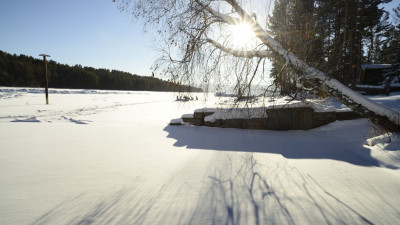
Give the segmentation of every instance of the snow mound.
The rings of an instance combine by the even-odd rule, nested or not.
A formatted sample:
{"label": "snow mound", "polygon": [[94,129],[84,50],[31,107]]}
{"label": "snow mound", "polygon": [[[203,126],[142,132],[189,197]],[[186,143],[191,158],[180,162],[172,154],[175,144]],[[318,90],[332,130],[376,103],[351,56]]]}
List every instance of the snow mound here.
{"label": "snow mound", "polygon": [[367,139],[366,141],[366,145],[370,146],[374,146],[378,144],[386,144],[391,142],[391,138],[390,138],[389,134],[384,134],[382,135],[381,135]]}
{"label": "snow mound", "polygon": [[182,118],[178,118],[176,119],[172,119],[169,124],[172,125],[184,125],[185,124]]}
{"label": "snow mound", "polygon": [[385,134],[375,137],[366,140],[364,147],[369,148],[371,152],[370,151],[371,156],[379,162],[379,166],[391,169],[400,170],[400,140],[399,136],[395,135],[388,133],[390,134]]}

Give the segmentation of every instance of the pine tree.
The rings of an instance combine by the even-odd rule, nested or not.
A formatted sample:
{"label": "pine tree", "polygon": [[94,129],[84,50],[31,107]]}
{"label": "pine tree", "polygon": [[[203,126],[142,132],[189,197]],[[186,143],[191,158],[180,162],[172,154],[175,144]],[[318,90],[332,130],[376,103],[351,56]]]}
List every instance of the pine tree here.
{"label": "pine tree", "polygon": [[[320,45],[316,37],[314,17],[314,0],[276,0],[272,14],[272,15],[269,19],[269,27],[276,40],[280,42],[284,48],[288,49],[311,65],[316,66],[322,57]],[[272,58],[272,65],[271,76],[275,78],[275,84],[280,87],[280,91],[282,95],[288,95],[293,94],[296,90],[296,83],[297,79],[301,74],[292,68],[288,67],[281,57],[276,56]]]}
{"label": "pine tree", "polygon": [[400,83],[400,4],[393,10],[394,14],[394,20],[397,25],[392,27],[391,32],[392,30],[392,35],[390,41],[387,43],[389,43],[389,47],[387,47],[388,52],[390,52],[390,62],[392,66],[385,74],[387,82],[395,82]]}
{"label": "pine tree", "polygon": [[381,61],[381,58],[382,50],[387,39],[385,36],[391,27],[391,25],[388,21],[389,17],[389,13],[388,12],[384,12],[379,22],[375,25],[368,26],[366,33],[365,41],[367,44],[367,49],[366,62],[369,63],[379,64],[386,63]]}
{"label": "pine tree", "polygon": [[[272,15],[269,19],[269,27],[270,31],[273,35],[277,41],[279,41],[284,48],[288,49],[290,42],[291,37],[290,32],[291,29],[290,24],[289,6],[292,1],[290,0],[275,0],[274,5],[274,9]],[[272,63],[272,67],[270,77],[274,78],[274,82],[276,86],[280,88],[280,93],[283,95],[290,94],[293,88],[295,76],[291,70],[285,66],[285,62],[278,56],[275,56],[271,59]]]}
{"label": "pine tree", "polygon": [[[357,80],[361,65],[365,62],[373,62],[378,61],[384,45],[384,40],[383,35],[387,30],[389,25],[386,21],[387,13],[378,5],[390,2],[392,0],[340,0],[336,1],[322,0],[316,0],[316,6],[317,32],[323,42],[323,51],[325,62],[323,68],[328,74],[346,84],[354,84]],[[367,48],[367,52],[363,51]]]}

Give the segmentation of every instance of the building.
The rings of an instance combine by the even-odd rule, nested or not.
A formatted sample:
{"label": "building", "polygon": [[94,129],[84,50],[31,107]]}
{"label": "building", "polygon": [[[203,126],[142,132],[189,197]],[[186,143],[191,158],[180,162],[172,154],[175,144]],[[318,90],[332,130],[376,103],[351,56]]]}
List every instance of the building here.
{"label": "building", "polygon": [[384,75],[388,69],[390,69],[392,65],[390,64],[363,64],[361,67],[361,71],[360,75],[359,84],[368,85],[381,85],[384,80]]}

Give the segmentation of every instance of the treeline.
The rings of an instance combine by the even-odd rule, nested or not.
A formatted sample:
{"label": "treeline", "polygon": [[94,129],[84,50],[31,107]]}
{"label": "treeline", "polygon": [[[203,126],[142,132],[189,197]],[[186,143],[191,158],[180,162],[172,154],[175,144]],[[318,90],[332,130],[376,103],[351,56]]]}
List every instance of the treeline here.
{"label": "treeline", "polygon": [[[90,67],[83,67],[80,65],[71,66],[63,64],[50,60],[47,64],[49,79],[49,87],[56,88],[89,89],[120,90],[166,91],[188,91],[197,92],[202,90],[198,88],[181,85],[166,81],[153,77],[140,76],[116,70],[102,69],[97,69]],[[19,87],[44,87],[45,83],[45,76],[44,63],[42,59],[36,59],[30,56],[20,55],[12,55],[6,52],[0,51],[0,86]]]}
{"label": "treeline", "polygon": [[[392,1],[390,0],[275,0],[274,9],[269,20],[269,28],[274,37],[287,49],[308,63],[347,85],[353,85],[358,82],[361,66],[366,63],[385,64],[392,64],[392,71],[388,72],[388,79],[395,79],[400,73],[400,5],[391,12],[385,11],[381,5]],[[301,72],[286,66],[286,62],[280,56],[275,56],[272,60],[273,64],[272,73],[277,85],[281,88],[284,95],[295,91],[297,78],[301,76]],[[392,22],[389,21],[392,16]]]}

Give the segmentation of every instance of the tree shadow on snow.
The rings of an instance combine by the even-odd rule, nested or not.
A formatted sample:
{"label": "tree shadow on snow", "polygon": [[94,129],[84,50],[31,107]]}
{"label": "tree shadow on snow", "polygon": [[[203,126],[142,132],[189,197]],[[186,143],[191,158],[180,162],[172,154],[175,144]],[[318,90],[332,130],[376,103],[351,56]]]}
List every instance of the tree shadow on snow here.
{"label": "tree shadow on snow", "polygon": [[[120,189],[96,193],[85,192],[78,196],[66,200],[34,221],[31,225],[58,224],[74,224],[78,225],[101,224],[186,224],[190,225],[205,224],[228,224],[232,225],[249,224],[374,224],[368,219],[374,215],[363,216],[358,210],[347,204],[345,199],[340,199],[324,188],[310,176],[302,173],[281,160],[265,163],[251,153],[233,154],[228,153],[219,159],[219,163],[209,164],[207,176],[191,184],[189,177],[197,176],[193,174],[187,174],[188,168],[184,168],[180,171],[172,174],[154,186],[143,185],[140,179]],[[391,214],[398,214],[395,208]]]}
{"label": "tree shadow on snow", "polygon": [[244,153],[247,155],[227,155],[228,159],[221,163],[220,168],[216,168],[210,177],[211,185],[205,188],[198,204],[192,215],[190,224],[253,224],[257,225],[264,224],[374,224],[368,218],[346,203],[346,199],[341,200],[325,189],[315,180],[310,176],[304,174],[281,161],[265,163],[258,163],[253,153]]}
{"label": "tree shadow on snow", "polygon": [[307,131],[282,131],[250,130],[206,127],[190,126],[169,126],[165,127],[164,131],[168,132],[168,137],[176,140],[174,146],[194,149],[224,151],[253,152],[279,154],[289,159],[329,159],[341,161],[360,166],[380,166],[379,161],[371,156],[371,151],[363,146],[367,137],[369,122],[363,118],[356,120],[335,122],[322,127]]}

